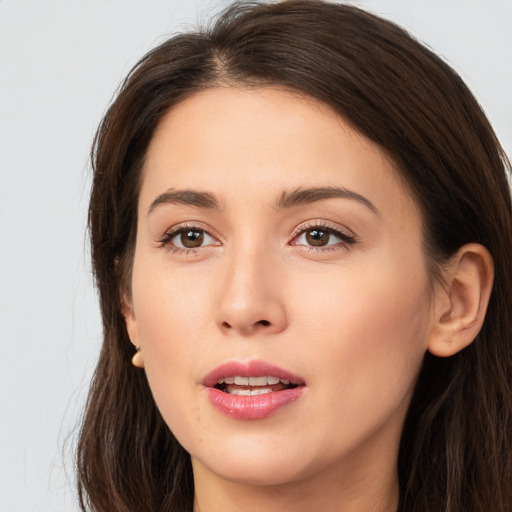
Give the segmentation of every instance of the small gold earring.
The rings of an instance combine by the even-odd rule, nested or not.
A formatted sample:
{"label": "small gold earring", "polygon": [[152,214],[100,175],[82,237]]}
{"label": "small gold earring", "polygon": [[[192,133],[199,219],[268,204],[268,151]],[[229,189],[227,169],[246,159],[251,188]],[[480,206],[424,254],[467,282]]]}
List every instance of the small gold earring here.
{"label": "small gold earring", "polygon": [[141,350],[139,346],[135,346],[136,350],[135,354],[133,356],[131,361],[133,366],[137,367],[138,368],[144,368],[144,364]]}

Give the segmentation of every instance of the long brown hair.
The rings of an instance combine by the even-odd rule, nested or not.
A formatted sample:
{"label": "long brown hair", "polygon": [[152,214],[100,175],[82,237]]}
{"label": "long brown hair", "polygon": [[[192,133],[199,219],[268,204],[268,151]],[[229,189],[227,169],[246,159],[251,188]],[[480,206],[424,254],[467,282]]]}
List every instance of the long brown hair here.
{"label": "long brown hair", "polygon": [[359,132],[381,146],[392,159],[422,210],[425,248],[433,280],[444,261],[465,243],[479,242],[490,250],[495,263],[495,283],[483,329],[469,348],[445,360],[427,353],[405,424],[399,452],[400,512],[507,512],[512,506],[512,212],[507,175],[511,167],[483,111],[458,75],[447,64],[396,25],[354,7],[315,0],[293,0],[274,3],[238,3],[231,6],[209,28],[173,37],[145,56],[130,73],[98,129],[92,152],[94,175],[89,214],[93,266],[100,297],[104,342],[86,406],[77,455],[78,484],[81,509],[103,512],[191,511],[194,491],[190,458],[169,430],[156,408],[144,373],[129,364],[133,351],[120,309],[120,296],[128,291],[136,231],[136,216],[140,175],[148,145],[161,118],[173,105],[202,89],[220,86],[278,85],[314,97],[336,111]]}

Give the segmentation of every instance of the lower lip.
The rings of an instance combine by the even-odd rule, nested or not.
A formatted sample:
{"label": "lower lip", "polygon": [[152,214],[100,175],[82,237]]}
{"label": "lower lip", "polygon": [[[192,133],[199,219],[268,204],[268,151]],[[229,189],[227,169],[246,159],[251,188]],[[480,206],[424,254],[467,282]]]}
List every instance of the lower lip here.
{"label": "lower lip", "polygon": [[228,394],[215,388],[209,387],[205,388],[208,397],[213,406],[221,413],[231,418],[243,420],[255,420],[267,418],[283,407],[289,405],[298,400],[304,390],[305,386],[297,386],[295,388],[272,392],[267,394],[250,396]]}

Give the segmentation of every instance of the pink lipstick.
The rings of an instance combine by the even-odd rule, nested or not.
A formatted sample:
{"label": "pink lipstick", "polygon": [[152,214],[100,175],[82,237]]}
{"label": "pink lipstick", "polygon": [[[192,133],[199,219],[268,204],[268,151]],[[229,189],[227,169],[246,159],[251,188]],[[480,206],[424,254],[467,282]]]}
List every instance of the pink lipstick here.
{"label": "pink lipstick", "polygon": [[281,408],[296,401],[303,393],[305,386],[304,380],[288,371],[266,362],[257,360],[246,363],[242,363],[234,361],[228,362],[216,368],[206,376],[203,382],[208,397],[213,406],[220,412],[229,417],[237,419],[251,420],[262,419],[268,417]]}

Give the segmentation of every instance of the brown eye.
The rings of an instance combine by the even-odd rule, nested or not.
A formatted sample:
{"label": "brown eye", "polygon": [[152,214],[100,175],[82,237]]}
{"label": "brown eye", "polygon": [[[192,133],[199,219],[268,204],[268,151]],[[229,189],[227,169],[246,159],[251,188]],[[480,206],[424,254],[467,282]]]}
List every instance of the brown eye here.
{"label": "brown eye", "polygon": [[203,244],[204,238],[204,232],[199,230],[187,230],[182,232],[179,236],[180,244],[185,248],[195,248],[199,247]]}
{"label": "brown eye", "polygon": [[191,251],[209,246],[218,246],[222,244],[206,231],[200,228],[190,227],[183,227],[165,235],[161,242],[160,241],[162,247],[166,247],[170,249],[186,251],[189,250]]}
{"label": "brown eye", "polygon": [[292,245],[312,248],[318,248],[318,250],[340,248],[347,248],[357,242],[355,236],[333,228],[325,227],[320,225],[304,229],[292,242]]}
{"label": "brown eye", "polygon": [[305,238],[307,243],[312,246],[323,246],[328,244],[330,239],[331,234],[325,231],[315,229],[305,232]]}

